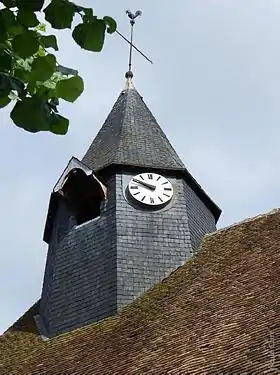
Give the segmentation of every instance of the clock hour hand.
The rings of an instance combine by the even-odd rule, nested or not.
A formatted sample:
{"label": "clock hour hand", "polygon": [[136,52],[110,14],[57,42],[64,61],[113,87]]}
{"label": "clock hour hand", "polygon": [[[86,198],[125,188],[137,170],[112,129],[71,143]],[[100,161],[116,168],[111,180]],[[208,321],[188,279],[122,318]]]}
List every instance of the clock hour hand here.
{"label": "clock hour hand", "polygon": [[137,179],[133,179],[133,181],[138,183],[152,190],[153,192],[156,188],[156,186],[145,182],[143,181],[141,181]]}

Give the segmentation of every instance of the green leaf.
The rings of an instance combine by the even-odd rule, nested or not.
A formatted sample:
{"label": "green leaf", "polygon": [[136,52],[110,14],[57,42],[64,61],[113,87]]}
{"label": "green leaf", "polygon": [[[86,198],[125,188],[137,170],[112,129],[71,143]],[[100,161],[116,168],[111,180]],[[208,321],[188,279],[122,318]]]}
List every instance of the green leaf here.
{"label": "green leaf", "polygon": [[77,10],[75,5],[72,3],[68,1],[60,0],[52,0],[52,1],[44,10],[45,15],[45,19],[50,23],[52,27],[56,29],[60,29],[71,28],[72,23],[74,15]]}
{"label": "green leaf", "polygon": [[35,59],[32,64],[31,79],[33,81],[45,81],[49,79],[53,74],[56,69],[56,59],[54,55],[50,54],[49,54],[45,56],[40,56]]}
{"label": "green leaf", "polygon": [[57,83],[56,88],[57,96],[64,99],[65,100],[71,102],[73,102],[80,96],[84,89],[84,84],[82,79],[80,76],[76,76],[68,79],[62,80],[58,82]]}
{"label": "green leaf", "polygon": [[7,74],[3,73],[0,72],[0,91],[5,91],[9,93],[11,90],[15,90],[21,95],[23,94],[25,87],[24,82],[23,82],[19,79],[15,77],[12,77]]}
{"label": "green leaf", "polygon": [[15,16],[14,12],[13,12],[7,8],[5,8],[0,10],[0,33],[1,37],[0,38],[3,42],[3,37],[7,38],[9,35],[13,35],[13,36],[17,35],[23,31],[22,25],[18,22]]}
{"label": "green leaf", "polygon": [[15,0],[16,6],[21,10],[36,11],[40,11],[42,8],[44,4],[44,0]]}
{"label": "green leaf", "polygon": [[97,52],[101,51],[103,47],[105,36],[106,25],[104,21],[98,19],[87,23],[83,23],[76,26],[72,34],[73,38],[78,45],[82,48],[86,50]]}
{"label": "green leaf", "polygon": [[39,131],[46,130],[50,130],[50,125],[47,118],[47,112],[45,108],[46,101],[41,98],[36,96],[25,98],[21,101],[18,100],[10,114],[11,118],[16,125],[26,130],[34,133]]}
{"label": "green leaf", "polygon": [[94,17],[93,13],[93,9],[91,8],[84,8],[84,6],[82,10],[87,20],[89,20],[93,18]]}
{"label": "green leaf", "polygon": [[31,80],[28,82],[27,89],[30,94],[35,94],[37,87],[36,81],[31,81]]}
{"label": "green leaf", "polygon": [[0,108],[3,108],[7,106],[11,101],[11,99],[7,96],[2,98],[0,96]]}
{"label": "green leaf", "polygon": [[26,58],[35,54],[37,51],[39,47],[39,43],[36,32],[29,30],[27,31],[22,32],[24,33],[18,35],[11,41],[12,45],[13,48],[16,54],[23,58]]}
{"label": "green leaf", "polygon": [[10,71],[10,70],[12,66],[12,58],[8,53],[4,52],[1,54],[0,55],[0,71],[2,71],[6,72]]}
{"label": "green leaf", "polygon": [[14,66],[15,70],[17,69],[21,69],[30,72],[31,70],[31,66],[33,59],[33,58],[26,59],[18,58],[15,61]]}
{"label": "green leaf", "polygon": [[35,31],[44,32],[46,32],[46,25],[44,24],[39,24],[39,25],[35,27]]}
{"label": "green leaf", "polygon": [[58,51],[57,39],[56,39],[55,35],[49,35],[47,36],[41,36],[41,41],[44,47],[47,48],[52,48],[56,51]]}
{"label": "green leaf", "polygon": [[97,17],[93,15],[93,9],[91,8],[87,8],[79,6],[77,12],[81,14],[81,13],[85,14],[82,16],[84,22],[90,21],[94,18],[96,19]]}
{"label": "green leaf", "polygon": [[107,26],[107,31],[110,35],[111,34],[115,32],[117,28],[117,24],[115,20],[112,17],[107,16],[103,17],[103,19],[104,21]]}
{"label": "green leaf", "polygon": [[59,104],[59,99],[55,97],[51,98],[51,99],[49,103],[51,105],[52,109],[54,109],[57,113],[57,107]]}
{"label": "green leaf", "polygon": [[66,134],[68,129],[69,120],[58,114],[53,112],[51,105],[43,98],[39,96],[35,95],[34,96],[26,98],[25,97],[22,101],[18,101],[11,112],[10,116],[14,123],[18,126],[28,131],[33,133],[41,131],[50,131],[56,134]]}
{"label": "green leaf", "polygon": [[78,75],[78,71],[67,67],[65,67],[61,65],[57,65],[57,68],[56,68],[58,72],[62,73],[62,74],[67,76],[70,75],[74,75],[74,76]]}
{"label": "green leaf", "polygon": [[14,13],[10,10],[7,8],[5,8],[0,10],[0,21],[1,25],[7,32],[17,25],[16,19]]}
{"label": "green leaf", "polygon": [[69,120],[66,118],[56,113],[52,113],[50,116],[49,120],[51,124],[50,129],[51,132],[58,135],[63,135],[67,133],[69,125]]}
{"label": "green leaf", "polygon": [[11,8],[16,6],[15,1],[16,0],[1,0],[1,1],[7,8]]}
{"label": "green leaf", "polygon": [[0,108],[3,108],[7,106],[11,101],[11,99],[9,97],[9,90],[0,90]]}
{"label": "green leaf", "polygon": [[40,24],[37,18],[35,13],[31,11],[27,10],[19,10],[17,17],[18,21],[22,24],[27,27],[34,27]]}
{"label": "green leaf", "polygon": [[36,52],[34,56],[31,57],[46,56],[47,53],[46,52],[43,46],[41,45],[40,44],[37,52]]}
{"label": "green leaf", "polygon": [[14,70],[14,76],[19,79],[26,82],[30,80],[30,72],[24,69],[18,68]]}
{"label": "green leaf", "polygon": [[1,53],[5,52],[3,51],[7,49],[7,45],[5,43],[1,42],[0,43],[0,53]]}
{"label": "green leaf", "polygon": [[7,40],[8,36],[6,32],[3,28],[3,24],[2,26],[0,21],[0,41],[1,45],[3,41],[4,42]]}

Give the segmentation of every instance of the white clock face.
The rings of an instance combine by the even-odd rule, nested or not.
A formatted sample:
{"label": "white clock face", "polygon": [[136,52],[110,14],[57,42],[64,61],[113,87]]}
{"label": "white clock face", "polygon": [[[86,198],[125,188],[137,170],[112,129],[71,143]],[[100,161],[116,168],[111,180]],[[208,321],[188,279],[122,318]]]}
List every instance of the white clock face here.
{"label": "white clock face", "polygon": [[165,204],[170,201],[173,195],[173,189],[172,185],[169,180],[162,176],[158,174],[154,173],[141,173],[132,178],[128,185],[128,189],[130,194],[134,199],[143,204],[151,206],[160,206]]}

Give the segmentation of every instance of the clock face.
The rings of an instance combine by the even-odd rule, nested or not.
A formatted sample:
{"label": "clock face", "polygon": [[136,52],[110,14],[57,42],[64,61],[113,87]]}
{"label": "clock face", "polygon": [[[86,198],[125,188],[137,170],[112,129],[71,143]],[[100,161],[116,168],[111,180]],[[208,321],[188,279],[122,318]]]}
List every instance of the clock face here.
{"label": "clock face", "polygon": [[154,173],[142,173],[137,175],[131,179],[128,186],[128,190],[131,196],[137,201],[145,205],[152,206],[159,206],[167,204],[171,199],[173,195],[173,189],[172,185],[169,180],[162,176],[158,174]]}

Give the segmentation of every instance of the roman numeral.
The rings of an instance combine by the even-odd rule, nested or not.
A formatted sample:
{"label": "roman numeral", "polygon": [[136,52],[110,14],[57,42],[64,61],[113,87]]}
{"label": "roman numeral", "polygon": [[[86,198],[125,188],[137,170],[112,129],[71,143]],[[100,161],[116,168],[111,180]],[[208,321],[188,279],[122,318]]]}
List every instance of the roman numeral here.
{"label": "roman numeral", "polygon": [[164,188],[165,191],[172,191],[172,189],[170,188]]}
{"label": "roman numeral", "polygon": [[153,204],[154,203],[154,199],[152,198],[150,198],[150,203]]}
{"label": "roman numeral", "polygon": [[153,175],[152,174],[148,174],[148,179],[153,179]]}

